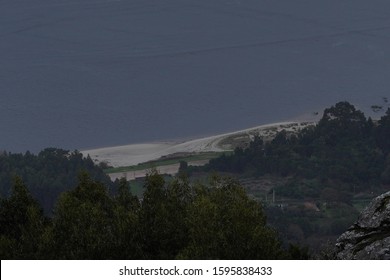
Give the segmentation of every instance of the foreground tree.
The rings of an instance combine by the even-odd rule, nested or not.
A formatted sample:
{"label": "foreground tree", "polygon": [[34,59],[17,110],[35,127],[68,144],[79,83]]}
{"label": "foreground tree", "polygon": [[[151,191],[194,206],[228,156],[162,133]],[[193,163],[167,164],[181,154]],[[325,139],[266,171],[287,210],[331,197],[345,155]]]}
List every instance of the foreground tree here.
{"label": "foreground tree", "polygon": [[143,258],[148,259],[172,259],[173,257],[171,249],[169,246],[172,236],[170,230],[170,218],[167,207],[167,191],[165,181],[163,177],[155,170],[153,170],[147,175],[144,187],[145,189],[140,214],[140,227]]}
{"label": "foreground tree", "polygon": [[32,259],[39,258],[40,245],[46,221],[43,214],[43,210],[32,196],[20,177],[15,177],[11,193],[8,199],[2,199],[0,203],[0,255],[1,259]]}
{"label": "foreground tree", "polygon": [[45,219],[37,202],[32,198],[24,184],[17,178],[10,198],[1,200],[0,215],[0,256],[5,259],[126,259],[276,259],[286,257],[275,232],[267,226],[262,207],[255,201],[248,197],[242,187],[236,181],[216,177],[211,184],[191,184],[186,177],[181,176],[168,183],[164,179],[157,171],[153,171],[146,177],[144,197],[142,203],[130,193],[128,183],[123,178],[119,183],[119,193],[114,197],[110,197],[104,185],[91,179],[85,172],[79,176],[79,182],[73,190],[63,193],[58,201],[51,222]]}
{"label": "foreground tree", "polygon": [[139,221],[140,203],[138,198],[131,194],[129,184],[124,177],[119,182],[118,194],[114,199],[115,206],[113,225],[114,223],[115,239],[112,249],[115,253],[112,258],[121,259],[139,259],[143,257],[141,245],[139,241],[140,237],[140,226]]}
{"label": "foreground tree", "polygon": [[113,252],[112,248],[115,243],[114,207],[112,200],[108,195],[106,187],[100,183],[92,181],[86,173],[82,173],[79,178],[79,182],[77,186],[74,190],[63,193],[60,197],[55,209],[55,215],[53,219],[53,226],[48,229],[45,254],[51,259],[109,259],[114,257],[116,252]]}
{"label": "foreground tree", "polygon": [[188,216],[186,221],[189,233],[189,241],[187,246],[181,252],[179,257],[189,259],[276,259],[285,257],[277,233],[266,225],[266,220],[261,206],[255,201],[249,198],[242,187],[236,182],[230,179],[215,178],[210,189],[203,186],[198,187],[194,200],[189,208]]}
{"label": "foreground tree", "polygon": [[148,175],[145,185],[145,192],[140,212],[140,222],[142,251],[145,259],[277,259],[286,257],[276,232],[267,226],[263,210],[259,203],[248,197],[242,187],[236,182],[230,179],[215,178],[210,185],[199,184],[192,184],[184,177],[180,177],[167,184],[162,176],[154,171]]}

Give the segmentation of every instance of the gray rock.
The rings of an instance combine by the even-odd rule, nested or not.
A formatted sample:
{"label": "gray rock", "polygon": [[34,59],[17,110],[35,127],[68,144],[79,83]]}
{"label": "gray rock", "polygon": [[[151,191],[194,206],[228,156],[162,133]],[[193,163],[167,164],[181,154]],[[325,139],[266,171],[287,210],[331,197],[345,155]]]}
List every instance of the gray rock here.
{"label": "gray rock", "polygon": [[338,259],[358,259],[362,260],[373,259],[390,259],[390,191],[375,198],[362,212],[357,222],[338,238],[336,245],[336,255]]}

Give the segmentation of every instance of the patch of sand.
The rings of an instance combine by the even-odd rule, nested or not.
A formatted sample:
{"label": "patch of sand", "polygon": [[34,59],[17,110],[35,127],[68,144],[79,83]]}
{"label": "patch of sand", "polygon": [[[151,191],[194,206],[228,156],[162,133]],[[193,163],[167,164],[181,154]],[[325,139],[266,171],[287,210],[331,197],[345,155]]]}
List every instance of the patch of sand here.
{"label": "patch of sand", "polygon": [[[233,141],[234,137],[240,137],[245,134],[250,140],[256,135],[267,137],[272,137],[279,131],[284,129],[292,132],[297,131],[305,126],[314,124],[315,122],[307,121],[292,121],[290,122],[282,122],[263,125],[234,132],[187,141],[182,143],[166,142],[155,143],[135,144],[113,147],[95,149],[80,151],[85,156],[89,155],[96,163],[104,162],[114,167],[130,166],[158,159],[164,156],[179,153],[219,152],[231,150],[235,147],[231,145],[226,145],[226,141]],[[224,145],[220,144],[224,139]]]}

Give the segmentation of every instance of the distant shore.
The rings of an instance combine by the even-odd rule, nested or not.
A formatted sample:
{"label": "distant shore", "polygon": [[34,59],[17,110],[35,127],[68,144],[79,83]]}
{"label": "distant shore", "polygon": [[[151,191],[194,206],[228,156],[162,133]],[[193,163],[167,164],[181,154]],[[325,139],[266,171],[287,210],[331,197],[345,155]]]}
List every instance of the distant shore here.
{"label": "distant shore", "polygon": [[183,142],[162,142],[134,144],[127,145],[86,150],[80,152],[85,156],[90,156],[95,163],[105,163],[110,166],[115,167],[131,166],[155,160],[169,155],[181,153],[221,152],[234,150],[235,147],[249,143],[256,136],[260,136],[264,138],[271,138],[283,129],[289,132],[297,132],[307,126],[317,124],[312,120],[307,121],[302,120],[300,121],[290,121],[267,124],[254,127],[233,132],[191,140]]}

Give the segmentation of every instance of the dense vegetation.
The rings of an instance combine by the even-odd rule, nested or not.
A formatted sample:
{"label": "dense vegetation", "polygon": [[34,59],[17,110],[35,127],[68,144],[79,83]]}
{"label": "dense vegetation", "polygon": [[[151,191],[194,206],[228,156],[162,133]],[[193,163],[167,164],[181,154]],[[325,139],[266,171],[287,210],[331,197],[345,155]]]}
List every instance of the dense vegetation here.
{"label": "dense vegetation", "polygon": [[[366,119],[363,113],[347,102],[340,102],[325,111],[323,117],[317,125],[309,127],[297,134],[288,135],[285,131],[281,131],[271,142],[264,142],[261,138],[257,138],[245,149],[237,148],[233,154],[212,160],[205,170],[210,171],[218,171],[244,174],[257,177],[269,174],[286,177],[293,176],[300,179],[304,178],[309,180],[332,181],[336,185],[341,184],[349,191],[355,191],[366,190],[368,185],[377,186],[390,183],[390,162],[388,157],[390,149],[390,108],[376,125],[370,118]],[[307,195],[299,190],[296,194],[294,188],[289,188],[290,196]],[[312,192],[315,197],[319,192]]]}
{"label": "dense vegetation", "polygon": [[82,169],[87,172],[93,179],[100,181],[110,187],[114,187],[109,177],[97,166],[93,162],[89,157],[83,159],[83,155],[79,151],[70,152],[66,150],[51,148],[47,148],[37,155],[27,152],[24,154],[16,154],[4,152],[0,154],[0,196],[7,197],[12,186],[14,177],[19,176],[28,186],[33,197],[37,199],[44,209],[46,214],[50,214],[59,195],[63,192],[68,190],[76,185],[78,180],[78,175]]}
{"label": "dense vegetation", "polygon": [[192,185],[185,179],[178,178],[167,185],[163,177],[154,171],[146,177],[144,197],[142,201],[132,195],[125,179],[121,180],[118,194],[113,197],[108,194],[107,189],[103,184],[92,180],[86,173],[81,173],[77,187],[62,194],[56,205],[53,217],[47,218],[20,178],[16,178],[9,198],[2,200],[0,206],[0,259],[189,259],[278,259],[305,256],[300,250],[294,247],[287,251],[283,249],[275,231],[266,225],[266,219],[260,204],[248,197],[243,189],[234,180],[215,178],[208,187],[200,184]]}
{"label": "dense vegetation", "polygon": [[[254,195],[265,203],[269,221],[280,233],[284,239],[290,242],[299,242],[314,247],[328,239],[334,239],[351,225],[356,219],[363,206],[375,196],[389,189],[390,181],[390,108],[380,120],[374,122],[348,102],[341,102],[325,110],[322,118],[316,126],[307,127],[295,135],[282,130],[272,141],[266,142],[258,136],[246,149],[237,148],[233,154],[214,159],[205,167],[188,169],[188,173],[211,172],[224,172],[247,181],[250,177],[258,185],[247,189],[249,193]],[[266,177],[272,187],[266,188],[264,193],[259,192]],[[264,196],[270,198],[276,193],[276,202],[265,201]]]}

